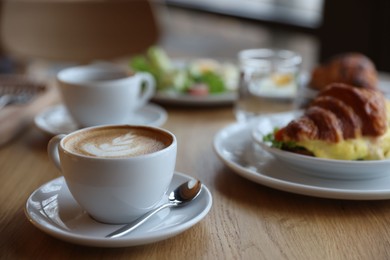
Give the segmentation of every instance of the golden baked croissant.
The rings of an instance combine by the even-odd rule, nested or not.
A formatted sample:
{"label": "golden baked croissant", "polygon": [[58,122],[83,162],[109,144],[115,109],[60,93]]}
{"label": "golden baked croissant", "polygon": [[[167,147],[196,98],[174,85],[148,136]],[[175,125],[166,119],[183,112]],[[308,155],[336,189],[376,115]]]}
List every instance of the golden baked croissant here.
{"label": "golden baked croissant", "polygon": [[312,102],[301,117],[291,122],[284,128],[281,137],[283,141],[298,141],[306,139],[314,139],[332,142],[338,142],[345,139],[356,138],[363,136],[379,136],[383,134],[387,131],[387,125],[386,102],[383,94],[378,90],[357,88],[341,83],[333,83],[320,93]]}
{"label": "golden baked croissant", "polygon": [[374,63],[367,57],[359,53],[347,53],[332,57],[329,61],[315,68],[312,72],[311,80],[309,84],[310,87],[319,90],[324,89],[328,84],[337,82],[338,83],[343,83],[357,87],[366,88],[377,88],[377,72]]}
{"label": "golden baked croissant", "polygon": [[366,158],[373,150],[370,143],[377,137],[387,134],[386,149],[390,149],[390,137],[388,129],[387,102],[384,96],[379,90],[368,88],[358,88],[341,83],[333,83],[323,90],[317,96],[304,111],[303,115],[289,123],[275,133],[274,137],[276,141],[284,143],[295,143],[299,148],[304,148],[315,156],[338,159],[355,159]]}

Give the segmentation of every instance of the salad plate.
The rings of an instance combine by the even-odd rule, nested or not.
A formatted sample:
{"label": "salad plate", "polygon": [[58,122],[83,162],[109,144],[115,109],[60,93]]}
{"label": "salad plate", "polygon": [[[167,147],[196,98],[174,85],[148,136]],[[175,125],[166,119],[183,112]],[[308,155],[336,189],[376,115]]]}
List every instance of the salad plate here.
{"label": "salad plate", "polygon": [[[43,111],[34,118],[34,122],[37,127],[44,132],[50,135],[65,134],[71,133],[79,128],[79,127],[69,114],[65,106],[60,104],[55,106],[50,107]],[[128,124],[141,125],[160,126],[164,124],[168,116],[166,110],[160,106],[150,103],[142,107],[129,119]]]}
{"label": "salad plate", "polygon": [[137,72],[140,71],[149,73],[153,75],[156,81],[157,90],[153,102],[176,105],[206,106],[231,104],[236,98],[238,85],[239,73],[238,66],[233,62],[225,60],[218,60],[210,58],[190,58],[174,59],[170,58],[164,50],[153,45],[144,55],[140,55],[132,58],[130,62],[130,70]]}
{"label": "salad plate", "polygon": [[[33,192],[28,199],[25,206],[25,213],[29,221],[36,227],[42,231],[54,237],[71,243],[89,246],[106,247],[125,247],[148,244],[166,239],[172,237],[181,233],[195,225],[205,217],[211,208],[212,204],[212,196],[207,186],[203,184],[203,190],[194,201],[186,206],[173,209],[166,209],[160,212],[134,231],[124,236],[116,238],[105,238],[106,235],[118,229],[122,225],[107,224],[95,221],[79,206],[70,193],[63,177],[59,177],[43,185]],[[174,176],[170,185],[169,190],[173,189],[179,185],[191,179],[191,177],[181,173],[175,172]]]}
{"label": "salad plate", "polygon": [[224,128],[219,131],[214,138],[213,146],[216,153],[222,162],[229,168],[239,175],[256,183],[276,189],[288,192],[304,195],[324,198],[358,200],[379,200],[390,199],[390,168],[385,172],[389,173],[381,177],[373,178],[341,179],[327,178],[306,174],[298,171],[281,163],[271,154],[263,149],[259,144],[254,141],[252,135],[257,123],[255,120],[250,123],[235,123]]}

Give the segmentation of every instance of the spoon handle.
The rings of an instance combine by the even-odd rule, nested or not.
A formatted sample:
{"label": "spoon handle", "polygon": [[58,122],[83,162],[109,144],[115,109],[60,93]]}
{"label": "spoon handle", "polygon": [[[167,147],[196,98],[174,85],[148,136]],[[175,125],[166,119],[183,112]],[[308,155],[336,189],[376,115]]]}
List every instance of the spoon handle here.
{"label": "spoon handle", "polygon": [[127,234],[131,232],[140,226],[153,216],[155,214],[163,209],[176,205],[172,203],[165,203],[151,211],[143,215],[130,223],[125,225],[117,230],[105,236],[107,238],[115,238],[120,237]]}

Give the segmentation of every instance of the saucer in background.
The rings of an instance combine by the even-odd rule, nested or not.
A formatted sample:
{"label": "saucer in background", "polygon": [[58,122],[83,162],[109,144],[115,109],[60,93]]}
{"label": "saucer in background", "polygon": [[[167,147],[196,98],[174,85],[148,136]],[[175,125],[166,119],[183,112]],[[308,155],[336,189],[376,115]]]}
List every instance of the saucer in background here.
{"label": "saucer in background", "polygon": [[[56,105],[48,108],[36,116],[34,120],[35,125],[41,130],[49,135],[68,134],[80,128],[71,117],[68,112],[64,105]],[[138,110],[129,121],[128,124],[137,125],[162,126],[165,122],[167,118],[167,113],[165,109],[157,105],[149,103],[143,107]]]}

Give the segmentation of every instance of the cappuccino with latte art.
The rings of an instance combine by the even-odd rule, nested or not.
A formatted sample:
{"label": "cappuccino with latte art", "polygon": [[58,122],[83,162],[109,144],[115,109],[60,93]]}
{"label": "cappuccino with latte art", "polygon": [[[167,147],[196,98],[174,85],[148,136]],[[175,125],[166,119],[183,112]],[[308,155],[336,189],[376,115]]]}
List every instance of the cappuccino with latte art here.
{"label": "cappuccino with latte art", "polygon": [[169,136],[162,132],[152,131],[148,128],[144,127],[117,127],[106,127],[79,133],[70,137],[65,140],[64,145],[67,151],[74,153],[87,156],[98,157],[112,158],[133,157],[156,152],[165,148],[171,144],[172,140]]}
{"label": "cappuccino with latte art", "polygon": [[64,177],[67,186],[72,195],[80,205],[92,218],[101,222],[117,224],[129,223],[157,206],[162,200],[172,180],[175,168],[177,148],[177,141],[175,136],[165,129],[149,126],[119,125],[106,125],[80,129],[67,135],[61,134],[54,137],[48,142],[48,156]]}

